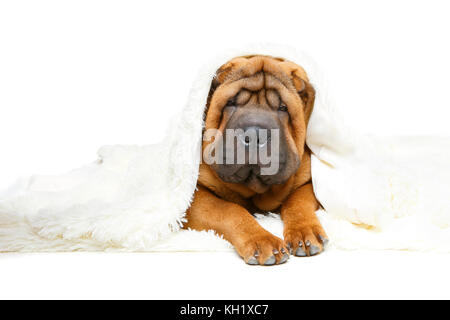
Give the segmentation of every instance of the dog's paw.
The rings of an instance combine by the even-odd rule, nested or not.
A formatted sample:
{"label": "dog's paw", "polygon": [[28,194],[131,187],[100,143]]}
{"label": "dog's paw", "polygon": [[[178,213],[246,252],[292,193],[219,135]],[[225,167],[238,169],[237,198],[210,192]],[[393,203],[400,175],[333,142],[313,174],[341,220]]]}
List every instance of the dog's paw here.
{"label": "dog's paw", "polygon": [[247,264],[254,265],[263,265],[267,266],[285,263],[289,258],[289,252],[283,241],[279,238],[266,231],[259,234],[253,234],[246,240],[242,242],[242,245],[235,246],[238,253],[244,260]]}
{"label": "dog's paw", "polygon": [[328,242],[328,238],[325,232],[322,227],[318,224],[314,224],[312,225],[299,225],[286,227],[284,231],[284,241],[290,252],[292,254],[299,257],[313,256],[323,252]]}

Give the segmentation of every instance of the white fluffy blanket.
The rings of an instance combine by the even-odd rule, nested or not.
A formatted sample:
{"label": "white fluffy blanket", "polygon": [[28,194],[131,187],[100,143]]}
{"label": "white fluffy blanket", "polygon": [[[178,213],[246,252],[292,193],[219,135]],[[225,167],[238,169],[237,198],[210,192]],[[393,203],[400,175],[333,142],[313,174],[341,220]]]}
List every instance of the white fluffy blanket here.
{"label": "white fluffy blanket", "polygon": [[[337,110],[325,96],[326,89],[316,67],[308,57],[290,48],[277,46],[259,45],[243,50],[231,50],[219,56],[204,67],[193,86],[186,105],[179,116],[171,125],[163,144],[147,146],[106,146],[99,149],[97,162],[60,176],[35,176],[18,182],[0,196],[0,251],[59,251],[92,250],[155,251],[187,251],[230,250],[230,244],[211,233],[181,230],[185,211],[189,206],[196,184],[200,154],[203,111],[213,74],[220,65],[235,56],[255,53],[281,56],[304,66],[317,90],[316,104],[309,126],[308,143],[313,152],[312,171],[315,191],[325,210],[317,212],[334,245],[340,248],[412,249],[450,251],[450,203],[446,197],[450,190],[450,172],[448,166],[450,139],[420,138],[385,138],[364,136],[351,129],[340,117]],[[276,215],[258,215],[258,219],[263,226],[278,235],[282,236],[282,223]]]}

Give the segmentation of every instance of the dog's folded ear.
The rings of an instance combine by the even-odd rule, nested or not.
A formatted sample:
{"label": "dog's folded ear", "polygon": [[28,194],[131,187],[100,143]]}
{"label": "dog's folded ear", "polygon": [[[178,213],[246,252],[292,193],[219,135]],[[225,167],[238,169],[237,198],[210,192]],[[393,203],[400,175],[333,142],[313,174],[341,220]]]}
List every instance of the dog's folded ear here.
{"label": "dog's folded ear", "polygon": [[300,90],[299,94],[305,106],[305,111],[304,109],[305,115],[305,121],[307,125],[308,123],[314,106],[315,96],[316,93],[314,88],[309,82],[305,82],[305,87],[301,92]]}
{"label": "dog's folded ear", "polygon": [[305,110],[304,109],[305,117],[305,121],[307,125],[311,114],[313,110],[315,98],[315,90],[313,86],[308,81],[303,79],[294,71],[291,75],[292,75],[292,80],[295,87],[299,95],[303,102]]}
{"label": "dog's folded ear", "polygon": [[231,61],[230,61],[220,67],[216,72],[211,82],[210,88],[207,99],[206,106],[204,113],[204,120],[206,119],[206,115],[209,109],[209,105],[212,97],[214,93],[218,86],[224,82],[227,78],[235,65],[235,62]]}

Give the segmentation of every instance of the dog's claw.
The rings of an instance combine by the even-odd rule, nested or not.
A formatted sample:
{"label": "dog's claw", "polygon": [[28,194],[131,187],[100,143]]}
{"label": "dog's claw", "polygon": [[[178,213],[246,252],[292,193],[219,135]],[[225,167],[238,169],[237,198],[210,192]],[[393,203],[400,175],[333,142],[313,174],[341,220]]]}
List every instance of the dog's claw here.
{"label": "dog's claw", "polygon": [[312,256],[318,254],[320,252],[320,248],[318,246],[312,245],[309,250],[310,255]]}
{"label": "dog's claw", "polygon": [[330,239],[325,238],[321,235],[319,235],[319,238],[323,245],[324,246],[326,246],[328,244],[329,240]]}
{"label": "dog's claw", "polygon": [[296,256],[300,257],[304,257],[306,256],[306,252],[304,251],[302,247],[299,246],[295,254]]}
{"label": "dog's claw", "polygon": [[289,256],[286,252],[282,257],[279,263],[279,264],[283,264],[284,263],[289,259]]}
{"label": "dog's claw", "polygon": [[258,265],[258,262],[256,258],[255,257],[251,257],[247,262],[247,264],[252,265]]}
{"label": "dog's claw", "polygon": [[292,244],[290,242],[289,244],[288,242],[287,247],[289,254],[293,254]]}
{"label": "dog's claw", "polygon": [[271,265],[275,264],[276,260],[275,256],[273,254],[271,257],[267,259],[264,263],[264,265]]}
{"label": "dog's claw", "polygon": [[308,247],[312,244],[311,243],[308,239],[305,243],[306,247]]}

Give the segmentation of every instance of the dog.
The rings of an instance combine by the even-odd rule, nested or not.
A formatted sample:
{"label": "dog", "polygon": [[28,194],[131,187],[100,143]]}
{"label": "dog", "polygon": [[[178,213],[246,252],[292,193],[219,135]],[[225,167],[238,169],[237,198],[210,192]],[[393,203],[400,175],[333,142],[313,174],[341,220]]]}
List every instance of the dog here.
{"label": "dog", "polygon": [[[204,140],[202,144],[203,160],[200,165],[197,186],[192,202],[186,213],[187,222],[183,227],[198,230],[213,230],[231,243],[245,262],[251,265],[273,265],[285,263],[291,254],[301,257],[315,256],[323,251],[328,238],[315,213],[320,205],[314,194],[311,178],[311,152],[305,143],[307,125],[314,106],[315,92],[304,69],[293,62],[280,58],[261,55],[235,57],[219,68],[212,81],[205,112]],[[252,215],[257,212],[272,212],[281,214],[284,225],[284,241],[262,228]],[[250,147],[260,156],[259,149],[265,149],[269,156],[277,156],[264,163],[258,156],[251,161]],[[240,149],[245,156],[241,162],[236,162],[236,154]],[[205,138],[205,132],[215,131],[214,138]],[[226,142],[222,142],[235,131],[240,132]],[[224,161],[211,162],[211,158]],[[224,153],[228,156],[231,151],[231,157],[226,159]],[[273,145],[279,148],[274,152]]]}

